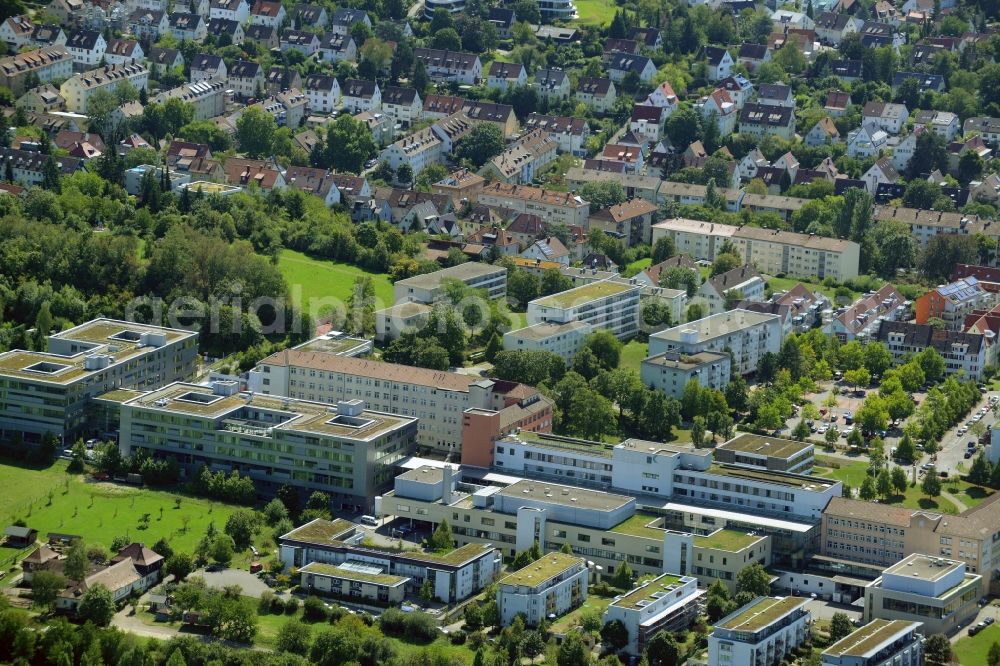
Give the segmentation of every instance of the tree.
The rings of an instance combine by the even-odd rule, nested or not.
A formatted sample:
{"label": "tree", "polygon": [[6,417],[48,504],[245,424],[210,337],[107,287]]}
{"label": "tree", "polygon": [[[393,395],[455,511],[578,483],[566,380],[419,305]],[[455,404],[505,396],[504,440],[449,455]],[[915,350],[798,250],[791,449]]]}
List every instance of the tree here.
{"label": "tree", "polygon": [[826,431],[824,435],[824,439],[829,447],[833,447],[836,443],[839,435],[837,430],[831,428]]}
{"label": "tree", "polygon": [[194,569],[194,561],[190,554],[182,553],[174,553],[164,561],[164,572],[168,575],[174,575],[175,582],[185,579]]}
{"label": "tree", "polygon": [[407,163],[401,163],[396,172],[396,178],[399,183],[408,187],[412,186],[414,175],[412,167]]}
{"label": "tree", "polygon": [[312,164],[319,167],[331,167],[338,171],[346,171],[357,174],[361,173],[367,160],[376,154],[377,148],[371,133],[363,121],[354,119],[350,114],[341,114],[328,129],[324,152],[320,164]]}
{"label": "tree", "polygon": [[942,356],[932,347],[927,347],[914,356],[914,360],[918,363],[924,374],[926,382],[934,384],[939,382],[943,379],[945,370],[945,362]]}
{"label": "tree", "polygon": [[502,130],[496,125],[492,123],[478,123],[459,144],[456,155],[461,159],[465,159],[472,163],[477,169],[504,150],[505,142]]}
{"label": "tree", "polygon": [[705,419],[702,415],[693,416],[691,431],[691,441],[695,448],[699,448],[703,445],[706,431]]}
{"label": "tree", "polygon": [[794,439],[801,441],[803,441],[809,437],[811,433],[809,426],[804,418],[799,420],[792,433]]}
{"label": "tree", "polygon": [[856,389],[860,386],[869,386],[871,379],[870,374],[866,368],[856,368],[858,369],[849,370],[844,373],[844,381]]}
{"label": "tree", "polygon": [[892,357],[885,345],[880,342],[871,342],[864,347],[864,364],[871,376],[878,377],[882,376],[892,363]]}
{"label": "tree", "polygon": [[77,609],[77,613],[81,620],[93,622],[96,626],[107,626],[114,616],[116,608],[112,592],[102,584],[96,584],[86,590],[81,598]]}
{"label": "tree", "polygon": [[831,644],[836,642],[850,634],[854,631],[854,627],[849,617],[845,613],[837,612],[831,618],[829,634]]}
{"label": "tree", "polygon": [[[911,181],[911,186],[920,183],[934,185],[925,180],[916,178],[920,175],[937,169],[947,174],[949,167],[947,147],[944,137],[935,132],[923,132],[917,138],[915,148],[907,169],[909,177],[916,179]],[[904,203],[909,206],[916,206],[922,204],[928,204],[923,208],[929,208],[933,201],[921,200],[919,196],[926,196],[928,192],[933,189],[919,186],[921,189],[913,191],[913,199],[909,198],[912,187],[908,186],[904,195]],[[936,195],[940,195],[940,187]]]}
{"label": "tree", "polygon": [[620,650],[628,644],[629,636],[627,628],[622,621],[616,619],[605,623],[601,630],[601,638],[603,642],[610,646],[616,651]]}
{"label": "tree", "polygon": [[82,540],[77,539],[72,544],[67,554],[63,569],[64,575],[71,581],[77,582],[82,580],[86,577],[89,567],[89,563],[86,556],[86,548]]}
{"label": "tree", "polygon": [[891,477],[891,482],[892,488],[896,493],[901,495],[905,493],[908,486],[908,479],[905,471],[900,465],[892,468]]}
{"label": "tree", "polygon": [[666,132],[673,146],[680,152],[702,135],[701,122],[701,117],[694,109],[686,108],[672,113],[666,124]]}
{"label": "tree", "polygon": [[934,634],[926,639],[924,647],[926,663],[929,666],[946,666],[952,661],[952,653],[951,644],[947,637],[942,634]]}
{"label": "tree", "polygon": [[889,497],[892,491],[892,484],[890,472],[883,467],[876,478],[876,490],[879,497],[884,498]]}
{"label": "tree", "polygon": [[711,276],[714,277],[738,268],[742,265],[742,260],[737,254],[729,253],[722,253],[717,256],[711,267]]}
{"label": "tree", "polygon": [[593,353],[601,367],[608,371],[617,368],[619,363],[623,344],[607,328],[588,334],[584,340],[582,347],[588,349]]}
{"label": "tree", "polygon": [[978,485],[988,485],[992,472],[992,466],[984,451],[981,451],[974,460],[969,472],[968,477],[969,482]]}
{"label": "tree", "polygon": [[447,520],[443,519],[440,524],[427,541],[427,548],[434,551],[446,551],[454,548],[454,540]]}
{"label": "tree", "polygon": [[626,196],[622,185],[618,182],[610,180],[588,182],[579,189],[579,196],[590,204],[590,209],[592,213],[626,201]]}
{"label": "tree", "polygon": [[688,306],[685,316],[687,322],[691,322],[700,320],[705,316],[704,307],[698,303],[693,303]]}
{"label": "tree", "polygon": [[540,281],[537,275],[519,269],[515,269],[509,273],[507,290],[508,294],[520,307],[525,308],[528,302],[538,297],[540,289]]}
{"label": "tree", "polygon": [[311,628],[304,623],[296,619],[291,619],[284,623],[278,633],[275,645],[276,650],[280,653],[289,653],[304,656],[308,654],[311,642]]}
{"label": "tree", "polygon": [[50,155],[44,160],[41,185],[43,189],[59,194],[61,192],[60,177],[60,168],[58,163],[54,157]]}
{"label": "tree", "polygon": [[770,594],[770,576],[760,563],[757,562],[749,566],[742,568],[737,575],[737,588],[738,592],[747,592],[755,597],[760,596],[766,596]]}
{"label": "tree", "polygon": [[661,236],[654,244],[651,256],[651,262],[654,266],[676,255],[677,253],[675,242],[671,236]]}
{"label": "tree", "polygon": [[43,570],[32,573],[31,583],[31,594],[33,604],[38,607],[48,609],[55,603],[58,594],[65,589],[67,580],[63,576],[53,572]]}
{"label": "tree", "polygon": [[[425,63],[421,60],[417,59],[414,64],[413,74],[411,78],[411,82],[414,88],[422,94],[426,91],[430,84],[430,78],[427,72]],[[447,10],[442,10],[446,12],[447,14]]]}
{"label": "tree", "polygon": [[515,14],[518,20],[537,25],[541,23],[541,15],[537,0],[518,0],[514,5]]}
{"label": "tree", "polygon": [[877,495],[877,490],[874,479],[870,475],[866,475],[859,491],[859,495],[862,500],[869,501],[874,500]]}
{"label": "tree", "polygon": [[932,237],[928,242],[918,260],[918,267],[930,280],[946,281],[955,265],[959,263],[977,264],[979,254],[977,242],[975,236],[955,234],[943,234]]}
{"label": "tree", "polygon": [[616,587],[627,590],[632,588],[633,571],[626,560],[623,560],[616,568],[612,584]]}
{"label": "tree", "polygon": [[649,642],[647,646],[646,655],[650,666],[673,666],[679,663],[681,653],[680,647],[672,634],[666,631],[661,631],[655,635]]}
{"label": "tree", "polygon": [[240,551],[247,549],[249,547],[254,535],[259,528],[259,518],[257,513],[253,511],[241,509],[232,513],[228,519],[224,529],[225,533],[232,538],[235,548]]}
{"label": "tree", "polygon": [[583,643],[579,634],[575,632],[569,632],[564,639],[558,650],[556,662],[558,666],[590,666],[592,663],[592,658],[589,651]]}
{"label": "tree", "polygon": [[691,269],[680,266],[674,266],[665,271],[660,274],[659,286],[674,289],[680,289],[685,290],[688,298],[692,298],[696,292],[700,283],[700,277],[698,273]]}
{"label": "tree", "polygon": [[921,490],[923,494],[931,498],[939,496],[941,492],[941,481],[935,466],[932,465],[926,472],[921,485]]}
{"label": "tree", "polygon": [[252,106],[245,109],[236,122],[236,137],[241,149],[252,158],[259,158],[270,155],[277,128],[277,124],[274,117],[259,107]]}
{"label": "tree", "polygon": [[220,535],[214,539],[211,545],[211,557],[219,565],[228,567],[231,562],[234,555],[233,540],[229,537]]}

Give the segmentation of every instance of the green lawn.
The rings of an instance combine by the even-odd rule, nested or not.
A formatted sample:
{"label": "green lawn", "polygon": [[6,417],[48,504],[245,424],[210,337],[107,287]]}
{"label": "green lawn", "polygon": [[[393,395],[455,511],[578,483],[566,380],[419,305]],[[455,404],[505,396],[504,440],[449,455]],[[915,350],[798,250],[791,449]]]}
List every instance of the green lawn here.
{"label": "green lawn", "polygon": [[651,258],[647,257],[631,263],[627,266],[622,274],[625,277],[631,277],[644,270],[650,267],[651,263]]}
{"label": "green lawn", "polygon": [[308,305],[313,298],[317,305],[323,305],[322,298],[333,298],[345,304],[351,292],[355,278],[360,275],[369,275],[373,278],[377,300],[376,310],[393,305],[393,288],[386,274],[367,273],[362,269],[351,265],[310,257],[302,253],[284,249],[280,256],[278,266],[289,285],[295,306]]}
{"label": "green lawn", "polygon": [[[114,537],[122,536],[151,545],[161,538],[168,538],[176,551],[192,552],[211,521],[221,530],[236,507],[176,494],[108,483],[89,483],[84,476],[66,474],[66,461],[59,461],[45,469],[35,469],[0,463],[0,485],[3,489],[3,500],[0,504],[0,523],[7,525],[20,518],[37,531],[42,540],[48,532],[60,532],[79,535],[89,544],[100,544],[109,549]],[[7,569],[15,555],[27,555],[10,549],[0,549],[0,566]],[[149,514],[148,526],[143,528],[141,520],[144,514]],[[176,498],[181,498],[180,507],[175,507]],[[184,530],[184,519],[189,522]]]}
{"label": "green lawn", "polygon": [[582,24],[595,25],[608,25],[614,17],[617,6],[613,3],[600,0],[577,0],[576,4],[578,16],[577,21]]}
{"label": "green lawn", "polygon": [[861,459],[854,461],[849,461],[837,458],[816,456],[816,466],[813,471],[815,475],[835,479],[847,484],[856,490],[863,483],[868,467],[868,459]]}
{"label": "green lawn", "polygon": [[975,636],[962,638],[952,646],[958,663],[964,666],[987,666],[987,659],[990,647],[996,642],[1000,642],[1000,626],[995,624],[988,627]]}
{"label": "green lawn", "polygon": [[639,372],[641,366],[641,362],[647,357],[648,349],[648,344],[633,340],[623,347],[619,363],[619,367],[631,369]]}
{"label": "green lawn", "polygon": [[945,483],[941,487],[946,491],[953,495],[965,504],[969,508],[976,506],[991,496],[994,493],[989,489],[973,485],[963,480],[958,480]]}
{"label": "green lawn", "polygon": [[580,624],[582,618],[586,613],[595,612],[598,617],[602,617],[610,604],[614,599],[614,597],[604,597],[589,593],[587,598],[581,606],[555,620],[552,624],[550,630],[555,633],[560,634],[566,633]]}

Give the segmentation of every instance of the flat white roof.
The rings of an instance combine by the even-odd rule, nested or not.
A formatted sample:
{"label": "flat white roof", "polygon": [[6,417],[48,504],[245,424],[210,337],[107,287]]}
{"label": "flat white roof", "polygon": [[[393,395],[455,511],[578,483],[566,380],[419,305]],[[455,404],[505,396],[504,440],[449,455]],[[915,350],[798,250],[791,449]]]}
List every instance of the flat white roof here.
{"label": "flat white roof", "polygon": [[[667,502],[659,506],[665,510],[699,514],[728,520],[750,522],[759,526],[785,530],[793,532],[806,533],[814,527],[812,524],[771,518],[757,514],[752,514],[673,502]],[[641,504],[645,507],[650,505],[646,503]]]}

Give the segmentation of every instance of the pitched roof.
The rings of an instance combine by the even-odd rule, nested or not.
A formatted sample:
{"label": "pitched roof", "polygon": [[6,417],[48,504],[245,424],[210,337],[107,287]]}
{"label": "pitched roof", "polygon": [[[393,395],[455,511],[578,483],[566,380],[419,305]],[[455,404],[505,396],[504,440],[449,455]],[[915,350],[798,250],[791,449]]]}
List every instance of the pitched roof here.
{"label": "pitched roof", "polygon": [[887,342],[892,334],[900,334],[904,336],[904,344],[909,347],[921,349],[931,347],[943,354],[950,354],[952,345],[957,344],[967,345],[968,353],[975,355],[979,353],[984,343],[984,336],[977,334],[945,330],[940,330],[931,325],[897,321],[891,321],[883,320],[880,325],[877,335],[877,340]]}
{"label": "pitched roof", "polygon": [[611,79],[594,77],[580,77],[578,83],[577,92],[600,96],[604,96],[610,93],[612,85]]}
{"label": "pitched roof", "polygon": [[423,109],[425,113],[439,113],[449,115],[456,113],[462,110],[466,102],[464,98],[446,95],[428,94],[424,100]]}
{"label": "pitched roof", "polygon": [[67,35],[66,47],[70,48],[74,48],[86,50],[94,50],[98,41],[102,36],[99,31],[89,30],[74,30]]}
{"label": "pitched roof", "polygon": [[775,127],[786,127],[790,125],[794,117],[794,108],[765,104],[750,103],[745,105],[740,112],[739,120],[741,124],[764,125]]}
{"label": "pitched roof", "polygon": [[382,99],[383,105],[387,104],[394,105],[412,105],[418,99],[417,94],[417,90],[413,88],[406,88],[394,86],[387,86],[382,92]]}
{"label": "pitched roof", "polygon": [[743,58],[751,60],[762,60],[766,57],[768,50],[766,45],[762,44],[745,43],[740,46],[738,54],[738,58]]}
{"label": "pitched roof", "polygon": [[261,67],[259,63],[250,61],[237,60],[229,67],[228,72],[230,78],[255,78],[262,73]]}
{"label": "pitched roof", "polygon": [[347,79],[341,87],[342,92],[345,97],[372,98],[375,95],[377,88],[376,82],[368,80],[354,79]]}
{"label": "pitched roof", "polygon": [[708,281],[717,294],[722,295],[729,289],[746,282],[754,278],[761,279],[760,275],[751,265],[745,265],[733,269],[724,273],[711,277]]}
{"label": "pitched roof", "polygon": [[525,70],[523,65],[519,63],[509,63],[494,61],[490,66],[488,72],[488,76],[492,78],[497,78],[507,80],[517,80]]}
{"label": "pitched roof", "polygon": [[527,118],[525,122],[525,127],[531,129],[540,128],[556,134],[563,133],[568,133],[577,135],[581,135],[590,129],[584,118],[546,115],[535,113],[531,113]]}

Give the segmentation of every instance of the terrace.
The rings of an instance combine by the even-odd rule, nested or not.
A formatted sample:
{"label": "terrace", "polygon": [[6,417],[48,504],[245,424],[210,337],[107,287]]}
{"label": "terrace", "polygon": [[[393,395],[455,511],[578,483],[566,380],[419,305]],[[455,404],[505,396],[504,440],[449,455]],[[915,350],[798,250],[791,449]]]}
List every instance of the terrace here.
{"label": "terrace", "polygon": [[848,635],[825,650],[824,654],[839,656],[865,657],[885,643],[895,639],[902,632],[915,626],[915,623],[899,620],[892,620],[876,619]]}
{"label": "terrace", "polygon": [[728,630],[753,633],[762,630],[804,604],[808,600],[797,597],[787,597],[781,598],[763,597],[715,625],[719,628]]}
{"label": "terrace", "polygon": [[637,290],[637,286],[610,281],[601,281],[581,286],[538,299],[532,302],[539,306],[566,309],[604,298],[625,293],[632,290]]}
{"label": "terrace", "polygon": [[746,433],[738,436],[732,440],[716,447],[723,449],[769,457],[787,459],[813,446],[810,442],[802,442],[774,437],[767,437]]}
{"label": "terrace", "polygon": [[662,522],[661,518],[652,514],[637,513],[626,520],[611,528],[611,532],[646,538],[654,539],[662,541],[666,533],[665,529],[653,525]]}
{"label": "terrace", "polygon": [[829,482],[819,478],[788,473],[769,472],[762,470],[749,469],[726,465],[713,464],[708,471],[713,474],[756,481],[817,492],[830,489],[836,482]]}
{"label": "terrace", "polygon": [[311,562],[299,570],[303,572],[333,577],[350,581],[394,587],[405,583],[408,579],[403,577],[379,573],[372,573],[359,567],[340,565],[332,565],[316,562]]}
{"label": "terrace", "polygon": [[500,580],[500,585],[521,586],[532,588],[552,579],[561,574],[580,567],[583,562],[581,558],[557,552],[545,555],[540,559]]}
{"label": "terrace", "polygon": [[671,574],[664,574],[643,584],[612,602],[613,605],[625,608],[641,609],[667,594],[674,592],[682,584],[682,577]]}
{"label": "terrace", "polygon": [[718,550],[736,553],[752,546],[765,538],[761,536],[730,529],[721,529],[709,535],[695,537],[695,547]]}

